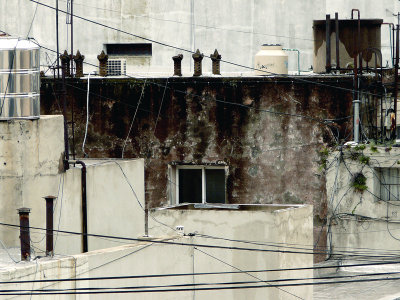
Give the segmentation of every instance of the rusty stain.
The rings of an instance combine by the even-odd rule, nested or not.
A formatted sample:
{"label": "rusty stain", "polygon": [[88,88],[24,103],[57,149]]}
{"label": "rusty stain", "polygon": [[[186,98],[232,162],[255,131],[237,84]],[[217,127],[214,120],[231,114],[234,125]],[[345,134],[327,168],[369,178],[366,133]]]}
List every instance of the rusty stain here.
{"label": "rusty stain", "polygon": [[[291,202],[314,204],[315,215],[324,215],[326,211],[325,179],[321,174],[317,176],[319,165],[318,151],[322,145],[332,143],[333,137],[328,128],[310,120],[287,116],[281,116],[259,111],[267,110],[312,116],[318,118],[341,118],[351,114],[351,93],[342,90],[332,89],[311,84],[292,84],[287,82],[287,78],[256,78],[190,78],[172,77],[169,82],[156,128],[155,123],[160,107],[166,78],[152,79],[156,84],[147,84],[126,148],[125,157],[141,157],[145,159],[146,206],[151,208],[167,204],[167,165],[173,161],[192,161],[198,163],[225,161],[229,167],[227,182],[228,203],[278,203]],[[91,115],[86,150],[90,157],[121,157],[121,149],[142,90],[143,81],[134,79],[104,79],[91,82]],[[76,124],[76,147],[79,157],[85,126],[86,80],[67,79],[74,80],[74,90],[68,90],[69,97],[74,97]],[[41,92],[42,114],[60,113],[53,93],[53,81],[43,78]],[[342,77],[328,78],[312,77],[311,80],[342,87],[351,88],[353,79]],[[344,136],[349,120],[345,119],[338,124],[340,133]],[[225,102],[215,102],[216,98]],[[245,104],[249,106],[235,106]]]}

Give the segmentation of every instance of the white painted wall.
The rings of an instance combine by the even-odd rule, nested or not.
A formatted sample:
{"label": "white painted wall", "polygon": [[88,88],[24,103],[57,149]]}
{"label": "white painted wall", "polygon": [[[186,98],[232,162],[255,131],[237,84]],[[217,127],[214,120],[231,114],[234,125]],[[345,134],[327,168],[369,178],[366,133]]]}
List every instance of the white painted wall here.
{"label": "white painted wall", "polygon": [[[141,36],[190,50],[200,49],[204,54],[209,55],[217,48],[223,59],[247,66],[253,67],[254,56],[262,44],[281,43],[284,48],[298,48],[301,52],[301,69],[306,70],[312,65],[313,49],[312,21],[316,19],[325,19],[325,14],[339,12],[339,17],[346,19],[350,18],[352,8],[360,8],[362,18],[383,18],[385,22],[397,22],[397,17],[392,16],[392,12],[397,13],[400,4],[395,0],[376,1],[372,0],[340,0],[334,1],[308,0],[304,1],[288,0],[266,0],[262,1],[248,0],[221,0],[217,1],[205,0],[86,0],[74,0],[74,14]],[[78,48],[85,56],[87,62],[97,64],[97,57],[106,43],[143,42],[143,40],[89,23],[75,18],[74,27],[74,53]],[[0,4],[0,29],[16,36],[26,37],[35,11],[36,4],[25,0],[2,0]],[[56,49],[55,26],[55,11],[39,5],[29,36],[33,37],[42,45],[52,49]],[[135,72],[173,72],[173,62],[171,57],[183,51],[153,44],[153,55],[150,67],[146,64],[136,68]],[[60,50],[70,48],[64,14],[60,14]],[[390,59],[389,39],[388,28],[382,27],[382,47],[384,62]],[[183,69],[184,73],[189,74],[193,71],[191,55],[184,52]],[[230,65],[222,64],[221,68],[222,72],[245,72],[249,70]],[[297,70],[297,59],[296,52],[289,52],[289,70]],[[203,59],[204,72],[211,72],[211,59]],[[66,11],[66,0],[59,0],[59,8]],[[55,0],[43,0],[42,3],[54,6]],[[47,64],[45,54],[42,54],[42,64]],[[56,58],[54,53],[48,53],[52,61]],[[91,67],[85,65],[85,72],[92,71]]]}
{"label": "white painted wall", "polygon": [[[17,209],[23,207],[31,207],[30,225],[34,227],[45,228],[46,224],[46,218],[45,201],[43,197],[48,195],[59,196],[55,203],[54,220],[55,229],[78,232],[82,232],[81,168],[77,165],[63,173],[62,164],[64,147],[63,134],[63,116],[41,116],[40,120],[17,120],[0,122],[0,198],[2,202],[0,209],[1,222],[11,224],[19,224]],[[144,159],[122,160],[93,160],[87,159],[87,192],[88,214],[88,232],[109,235],[136,237],[144,234],[144,210],[139,207],[144,205]],[[55,234],[55,252],[61,254],[76,254],[82,251],[81,237],[61,234]],[[0,226],[0,240],[4,242],[7,247],[19,247],[19,229]],[[31,235],[33,250],[39,256],[45,247],[44,231],[32,230]],[[89,238],[89,250],[93,250],[118,245],[115,241]]]}
{"label": "white painted wall", "polygon": [[[313,228],[312,206],[306,205],[241,205],[245,207],[238,210],[222,209],[188,209],[184,207],[172,209],[161,209],[153,211],[149,220],[149,235],[156,237],[173,231],[166,226],[174,228],[179,225],[184,226],[185,234],[194,233],[235,240],[255,241],[261,243],[295,244],[299,247],[304,247],[312,249],[313,239]],[[269,269],[290,268],[294,266],[303,267],[313,266],[313,254],[296,254],[271,252],[267,253],[259,252],[228,251],[217,249],[201,249],[240,269]],[[223,299],[241,299],[245,298],[254,299],[291,299],[288,294],[277,289],[260,290],[255,289],[248,291],[239,291],[227,295]],[[260,248],[277,250],[283,248],[257,246],[253,244],[239,243],[196,236],[192,238],[194,243],[241,247]],[[205,261],[196,266],[196,271],[203,272],[217,268],[230,269],[228,266],[197,251],[195,251],[195,261]],[[257,274],[264,279],[272,279],[287,278],[291,276],[307,278],[313,275],[312,269],[291,274],[291,272],[284,272]],[[293,293],[304,299],[312,298],[312,286],[301,288],[285,288],[285,290]],[[243,276],[233,275],[231,279],[236,280]]]}
{"label": "white painted wall", "polygon": [[[17,264],[0,265],[0,281],[38,279],[79,278],[113,276],[186,273],[190,276],[145,278],[113,280],[66,282],[52,285],[48,283],[22,284],[9,284],[3,288],[22,290],[26,289],[53,288],[109,287],[184,284],[190,284],[186,288],[190,288],[192,283],[207,283],[257,281],[257,279],[244,273],[194,276],[190,273],[238,271],[232,267],[214,259],[191,246],[181,245],[181,243],[190,244],[232,245],[223,241],[192,237],[183,237],[176,234],[169,237],[160,237],[156,239],[176,243],[175,246],[144,241],[67,257],[57,257],[51,260],[44,258],[36,261]],[[312,206],[278,206],[270,205],[254,210],[231,211],[221,210],[165,210],[157,211],[153,216],[170,224],[185,224],[186,231],[196,229],[204,233],[213,234],[227,238],[239,238],[278,243],[282,242],[312,245]],[[179,299],[298,299],[293,294],[303,299],[312,299],[313,286],[301,286],[299,287],[283,287],[279,289],[272,287],[251,289],[151,293],[129,294],[68,295],[59,295],[56,299]],[[197,248],[220,259],[225,262],[242,270],[254,270],[305,267],[313,266],[312,255],[303,255],[280,253],[253,252],[225,249],[210,249],[197,246]],[[262,280],[313,277],[313,270],[308,271],[276,272],[261,272],[252,274]],[[236,243],[234,246],[252,248],[277,249],[273,247]],[[161,233],[165,230],[152,222],[151,234]],[[39,295],[31,299],[41,299]]]}
{"label": "white painted wall", "polygon": [[[358,248],[363,248],[382,255],[382,251],[398,251],[400,247],[400,214],[398,201],[385,201],[379,200],[380,194],[380,179],[378,175],[378,168],[386,167],[399,168],[398,159],[400,152],[399,148],[393,147],[390,151],[386,152],[384,147],[378,147],[378,153],[371,152],[369,145],[361,154],[371,158],[368,165],[362,164],[358,161],[350,158],[350,151],[354,152],[357,150],[344,150],[344,164],[342,160],[339,166],[334,160],[340,152],[333,152],[328,163],[329,167],[326,176],[327,180],[328,210],[328,225],[331,219],[331,231],[332,251],[363,251]],[[366,184],[368,189],[362,193],[355,191],[352,185],[353,175],[362,172],[367,179]],[[330,245],[330,238],[328,233],[328,245]]]}

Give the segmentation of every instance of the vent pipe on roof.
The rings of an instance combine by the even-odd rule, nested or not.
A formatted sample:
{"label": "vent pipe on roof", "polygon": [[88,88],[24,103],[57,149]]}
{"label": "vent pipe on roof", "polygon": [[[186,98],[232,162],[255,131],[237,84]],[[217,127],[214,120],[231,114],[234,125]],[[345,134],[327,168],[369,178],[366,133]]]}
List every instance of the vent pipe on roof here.
{"label": "vent pipe on roof", "polygon": [[194,62],[194,72],[193,76],[201,76],[202,74],[202,61],[204,57],[204,54],[200,53],[199,49],[197,49],[197,51],[192,55]]}
{"label": "vent pipe on roof", "polygon": [[21,256],[21,260],[24,261],[29,261],[30,259],[30,235],[29,222],[29,218],[30,208],[21,208],[17,210],[19,215],[20,221],[20,236]]}
{"label": "vent pipe on roof", "polygon": [[220,72],[220,66],[221,56],[218,52],[216,48],[213,54],[210,54],[210,57],[212,61],[212,74],[215,75],[221,75]]}
{"label": "vent pipe on roof", "polygon": [[182,54],[178,54],[178,55],[172,57],[172,58],[174,62],[174,76],[182,76],[182,65],[181,67],[183,56]]}
{"label": "vent pipe on roof", "polygon": [[54,255],[53,232],[53,214],[54,204],[53,206],[54,200],[58,197],[52,196],[47,196],[45,197],[44,197],[46,201],[46,256],[52,256]]}
{"label": "vent pipe on roof", "polygon": [[106,77],[107,75],[107,69],[108,55],[105,54],[104,50],[102,50],[101,54],[97,56],[97,57],[99,61],[99,75],[103,77]]}

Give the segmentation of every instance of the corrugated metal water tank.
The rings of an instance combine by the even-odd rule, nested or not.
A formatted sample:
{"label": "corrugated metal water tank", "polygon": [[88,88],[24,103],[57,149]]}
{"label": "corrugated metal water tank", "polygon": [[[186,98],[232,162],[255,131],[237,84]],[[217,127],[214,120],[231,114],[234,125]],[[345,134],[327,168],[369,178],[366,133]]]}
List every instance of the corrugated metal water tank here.
{"label": "corrugated metal water tank", "polygon": [[8,37],[0,38],[0,120],[7,120],[15,118],[20,119],[38,119],[40,116],[40,47],[31,41]]}

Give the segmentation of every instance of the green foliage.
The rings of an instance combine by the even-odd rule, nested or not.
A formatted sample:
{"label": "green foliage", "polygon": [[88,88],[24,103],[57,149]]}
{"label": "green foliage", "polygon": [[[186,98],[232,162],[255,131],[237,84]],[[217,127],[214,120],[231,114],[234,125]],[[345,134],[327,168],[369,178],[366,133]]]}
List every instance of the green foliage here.
{"label": "green foliage", "polygon": [[360,163],[368,165],[370,161],[370,157],[363,155],[362,154],[359,158],[359,161]]}
{"label": "green foliage", "polygon": [[356,159],[357,161],[360,156],[360,153],[358,152],[350,152],[350,157],[349,157],[350,159],[355,161]]}
{"label": "green foliage", "polygon": [[375,153],[379,152],[377,146],[371,144],[370,148],[371,152]]}
{"label": "green foliage", "polygon": [[320,165],[320,169],[321,171],[325,169],[326,169],[327,165],[328,158],[329,154],[329,152],[328,148],[324,147],[319,151],[320,161],[319,160]]}
{"label": "green foliage", "polygon": [[354,148],[354,150],[359,151],[365,150],[366,146],[363,144],[358,144],[360,145],[356,145]]}
{"label": "green foliage", "polygon": [[352,187],[358,192],[363,192],[363,191],[368,189],[366,182],[367,179],[361,172],[354,175],[352,183]]}
{"label": "green foliage", "polygon": [[392,147],[390,146],[385,148],[385,152],[390,152],[392,149]]}

